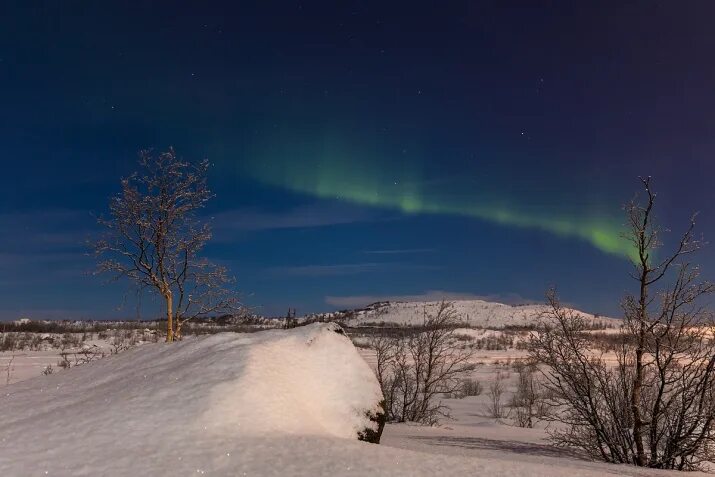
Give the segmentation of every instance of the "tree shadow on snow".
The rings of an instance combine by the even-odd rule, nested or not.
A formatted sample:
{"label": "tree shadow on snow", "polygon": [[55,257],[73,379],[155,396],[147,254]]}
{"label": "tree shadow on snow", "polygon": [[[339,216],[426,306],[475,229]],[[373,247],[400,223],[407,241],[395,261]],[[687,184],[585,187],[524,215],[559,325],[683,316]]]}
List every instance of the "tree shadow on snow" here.
{"label": "tree shadow on snow", "polygon": [[570,449],[566,449],[548,445],[515,441],[497,440],[473,437],[455,437],[441,436],[437,437],[417,436],[410,437],[430,445],[460,447],[468,449],[478,449],[503,451],[529,455],[564,458],[562,457],[568,457],[583,460],[589,460],[580,452]]}

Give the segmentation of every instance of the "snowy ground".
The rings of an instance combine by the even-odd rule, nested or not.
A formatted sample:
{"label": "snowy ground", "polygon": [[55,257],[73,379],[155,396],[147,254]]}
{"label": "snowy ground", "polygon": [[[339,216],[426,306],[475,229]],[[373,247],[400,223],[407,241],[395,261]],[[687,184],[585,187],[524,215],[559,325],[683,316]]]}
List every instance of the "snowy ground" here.
{"label": "snowy ground", "polygon": [[[518,476],[683,475],[591,462],[547,445],[544,429],[520,429],[486,416],[486,395],[448,400],[454,419],[437,428],[403,424],[386,426],[381,446],[355,441],[356,430],[369,424],[363,413],[376,401],[375,381],[368,364],[373,359],[367,350],[357,351],[346,338],[333,332],[328,325],[313,325],[288,331],[269,331],[252,334],[219,334],[172,344],[149,343],[86,365],[3,387],[0,397],[0,476],[168,475],[345,476],[420,476],[455,475]],[[523,350],[489,351],[477,351],[478,366],[473,377],[487,385],[497,371],[508,372],[507,362],[523,356]]]}
{"label": "snowy ground", "polygon": [[[62,359],[61,354],[63,349],[44,344],[37,349],[26,349],[0,352],[0,387],[10,384],[27,380],[42,375],[44,370],[51,366],[54,372],[62,371],[58,364]],[[112,354],[112,347],[113,338],[103,339],[99,338],[96,333],[84,334],[88,338],[76,346],[63,348],[72,363],[83,349],[97,350],[108,355]],[[133,341],[132,346],[140,346],[148,342],[140,339]],[[78,337],[84,333],[76,333]]]}
{"label": "snowy ground", "polygon": [[[627,475],[631,476],[662,475],[684,475],[676,472],[659,472],[590,461],[582,457],[576,452],[551,446],[547,440],[546,430],[542,424],[534,430],[512,426],[508,418],[498,420],[488,416],[486,389],[496,370],[504,372],[504,367],[487,365],[474,374],[486,387],[482,396],[459,399],[448,399],[444,401],[451,409],[453,419],[444,421],[439,427],[430,427],[411,424],[388,424],[383,434],[382,445],[434,455],[476,459],[504,463],[503,473],[507,473],[506,469],[511,469],[513,475],[535,475],[532,470],[545,466],[555,476],[588,475]],[[512,374],[512,385],[516,377]]]}
{"label": "snowy ground", "polygon": [[49,365],[55,366],[60,358],[59,354],[57,350],[49,351],[31,351],[0,352],[0,387],[42,375],[42,371]]}

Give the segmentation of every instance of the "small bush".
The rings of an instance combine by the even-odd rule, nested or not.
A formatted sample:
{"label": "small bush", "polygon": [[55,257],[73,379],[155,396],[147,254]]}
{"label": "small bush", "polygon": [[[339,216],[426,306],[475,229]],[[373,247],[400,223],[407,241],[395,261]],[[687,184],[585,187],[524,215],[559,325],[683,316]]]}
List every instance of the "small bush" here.
{"label": "small bush", "polygon": [[490,383],[488,392],[489,400],[487,407],[488,414],[492,417],[498,419],[503,417],[503,406],[504,408],[503,396],[506,386],[504,381],[509,377],[500,371],[497,371],[494,382]]}
{"label": "small bush", "polygon": [[466,334],[455,333],[453,337],[453,339],[457,340],[458,341],[466,341],[468,342],[476,340],[473,336]]}
{"label": "small bush", "polygon": [[478,380],[472,379],[466,379],[462,381],[461,393],[463,397],[472,396],[478,396],[482,393],[483,389],[482,384]]}

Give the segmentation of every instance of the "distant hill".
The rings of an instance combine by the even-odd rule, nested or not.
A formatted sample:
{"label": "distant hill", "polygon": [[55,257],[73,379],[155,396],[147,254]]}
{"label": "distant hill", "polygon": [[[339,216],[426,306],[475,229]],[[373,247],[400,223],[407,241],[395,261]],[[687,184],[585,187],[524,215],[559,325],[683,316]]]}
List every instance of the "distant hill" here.
{"label": "distant hill", "polygon": [[[480,300],[449,300],[460,319],[471,326],[485,328],[495,328],[532,326],[537,323],[540,315],[548,308],[544,305],[510,305]],[[362,309],[316,315],[304,318],[343,320],[347,323],[356,325],[372,323],[380,323],[411,326],[422,324],[424,314],[436,313],[441,302],[433,301],[431,302],[382,302],[374,303]],[[613,327],[621,324],[620,320],[591,314],[574,310],[600,327]]]}

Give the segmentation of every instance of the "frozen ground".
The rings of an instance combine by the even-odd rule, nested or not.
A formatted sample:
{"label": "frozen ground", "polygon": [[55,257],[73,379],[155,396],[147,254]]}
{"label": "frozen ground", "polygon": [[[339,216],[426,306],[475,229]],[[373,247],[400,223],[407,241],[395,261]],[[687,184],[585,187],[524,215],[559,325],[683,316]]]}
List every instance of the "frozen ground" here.
{"label": "frozen ground", "polygon": [[[287,331],[269,331],[252,334],[219,334],[172,344],[146,344],[86,365],[3,387],[0,397],[0,476],[168,475],[344,476],[429,476],[448,475],[521,476],[680,475],[584,461],[573,454],[552,448],[544,441],[544,429],[528,430],[512,427],[484,416],[484,396],[449,400],[455,419],[436,429],[411,425],[387,425],[381,446],[355,441],[355,431],[369,424],[364,412],[373,409],[379,394],[368,363],[372,357],[362,349],[360,355],[347,339],[332,331],[331,325],[314,325]],[[478,351],[481,362],[474,377],[486,384],[496,371],[509,368],[501,363],[516,358],[520,351]]]}

